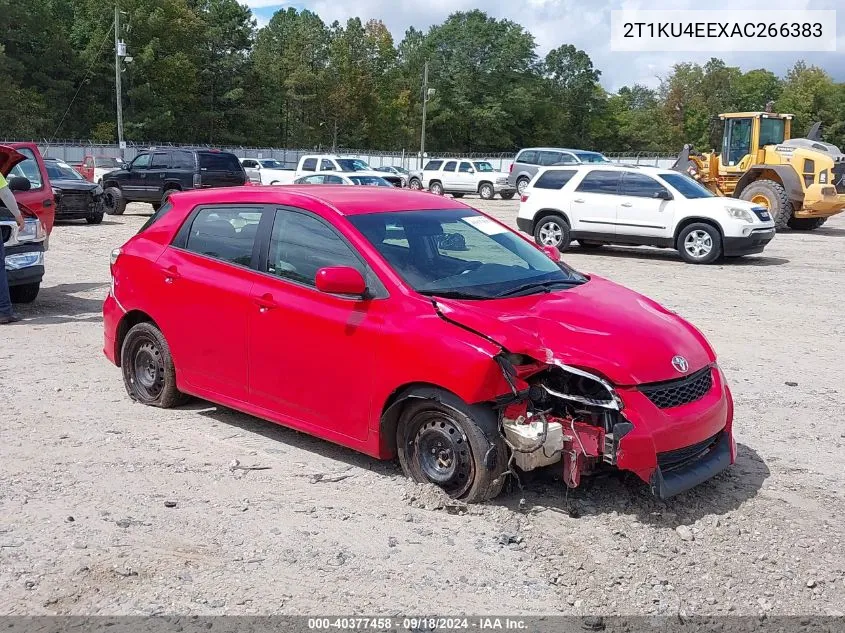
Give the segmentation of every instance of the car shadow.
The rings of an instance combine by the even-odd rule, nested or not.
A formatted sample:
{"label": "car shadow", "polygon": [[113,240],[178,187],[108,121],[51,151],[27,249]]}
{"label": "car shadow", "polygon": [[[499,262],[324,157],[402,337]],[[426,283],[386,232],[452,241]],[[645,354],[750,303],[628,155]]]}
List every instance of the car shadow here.
{"label": "car shadow", "polygon": [[[109,283],[86,283],[63,284],[47,287],[42,287],[35,302],[28,304],[15,304],[15,310],[23,319],[20,325],[52,325],[72,322],[77,323],[93,323],[102,321],[102,310],[103,300],[108,290]],[[77,296],[78,294],[87,293],[101,289],[103,297],[95,299]]]}
{"label": "car shadow", "polygon": [[[807,233],[812,235],[816,235],[838,237],[845,236],[845,229],[833,227],[822,227],[809,232],[800,232],[801,233]],[[796,233],[799,233],[797,230]]]}
{"label": "car shadow", "polygon": [[[600,257],[631,258],[646,260],[654,260],[673,261],[679,264],[687,265],[676,251],[665,249],[653,249],[646,247],[639,247],[631,248],[627,247],[605,246],[599,249],[587,249],[576,247],[561,254],[564,260],[569,253],[593,257]],[[750,255],[749,256],[724,258],[716,265],[735,266],[776,266],[790,263],[788,259],[777,257]]]}
{"label": "car shadow", "polygon": [[567,489],[559,476],[560,469],[552,467],[522,482],[522,489],[512,483],[508,493],[492,501],[516,511],[532,511],[532,507],[541,507],[548,511],[564,513],[573,518],[584,516],[615,513],[632,517],[643,523],[674,528],[680,525],[687,525],[707,516],[719,516],[739,508],[747,501],[755,497],[770,474],[769,468],[754,449],[744,444],[737,444],[737,462],[715,477],[686,492],[662,501],[652,496],[648,485],[631,473],[613,470],[582,479],[580,488]]}
{"label": "car shadow", "polygon": [[252,435],[258,435],[276,443],[279,452],[286,452],[287,447],[307,451],[323,458],[337,462],[337,467],[332,471],[342,471],[346,467],[359,468],[389,477],[402,477],[402,472],[396,460],[379,460],[354,450],[290,428],[200,399],[194,399],[180,409],[185,410],[192,410],[204,417]]}

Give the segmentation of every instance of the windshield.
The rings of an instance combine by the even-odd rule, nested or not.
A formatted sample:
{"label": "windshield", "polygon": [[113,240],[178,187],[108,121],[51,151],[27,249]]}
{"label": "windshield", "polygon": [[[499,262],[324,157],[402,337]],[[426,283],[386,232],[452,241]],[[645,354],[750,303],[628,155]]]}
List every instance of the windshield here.
{"label": "windshield", "polygon": [[380,177],[374,176],[350,176],[349,179],[354,185],[360,185],[386,187],[394,187],[391,183]]}
{"label": "windshield", "polygon": [[475,167],[476,171],[481,172],[493,172],[494,170],[493,166],[489,162],[483,161],[482,161],[472,163]]}
{"label": "windshield", "polygon": [[715,197],[713,193],[688,175],[680,173],[666,173],[659,175],[662,179],[674,188],[686,198],[692,199]]}
{"label": "windshield", "polygon": [[504,226],[470,209],[398,212],[355,215],[347,218],[352,223],[406,282],[421,294],[470,299],[484,299],[540,292],[584,283],[586,278],[562,264],[556,263],[535,247]]}
{"label": "windshield", "polygon": [[51,180],[84,180],[83,176],[69,165],[65,163],[57,161],[45,161],[45,165],[48,175]]}
{"label": "windshield", "polygon": [[284,169],[284,163],[276,160],[262,160],[258,161],[262,167],[269,169]]}
{"label": "windshield", "polygon": [[609,159],[608,159],[603,155],[599,153],[593,152],[575,152],[576,157],[583,163],[610,163]]}
{"label": "windshield", "polygon": [[365,171],[371,171],[371,167],[364,161],[357,159],[337,159],[337,163],[342,171],[346,172]]}

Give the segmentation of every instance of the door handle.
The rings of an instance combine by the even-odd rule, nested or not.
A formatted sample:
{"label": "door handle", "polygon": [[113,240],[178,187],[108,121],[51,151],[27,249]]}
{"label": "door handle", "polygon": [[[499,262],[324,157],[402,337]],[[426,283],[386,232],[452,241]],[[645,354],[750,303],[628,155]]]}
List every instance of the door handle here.
{"label": "door handle", "polygon": [[255,298],[255,302],[259,307],[259,312],[264,313],[270,310],[278,307],[271,294],[265,293],[264,295]]}
{"label": "door handle", "polygon": [[573,202],[576,203],[584,203],[584,200],[582,199],[574,199]]}
{"label": "door handle", "polygon": [[181,278],[181,276],[178,272],[176,266],[171,266],[165,270],[165,277],[164,281],[168,284],[172,284],[174,280]]}
{"label": "door handle", "polygon": [[619,206],[626,207],[632,207],[632,203],[626,202],[625,203],[621,203],[621,205]]}

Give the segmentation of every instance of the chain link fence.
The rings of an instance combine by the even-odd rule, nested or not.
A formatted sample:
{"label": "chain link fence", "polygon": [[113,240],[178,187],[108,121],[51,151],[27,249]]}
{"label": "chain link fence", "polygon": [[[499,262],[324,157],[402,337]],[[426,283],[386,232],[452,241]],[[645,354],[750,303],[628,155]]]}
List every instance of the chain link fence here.
{"label": "chain link fence", "polygon": [[[140,151],[166,147],[202,147],[229,151],[242,158],[261,158],[274,159],[284,163],[286,167],[295,167],[303,154],[330,153],[361,159],[374,167],[395,166],[411,170],[420,169],[426,160],[433,158],[481,160],[489,162],[498,171],[508,171],[516,153],[432,153],[421,159],[418,152],[366,150],[343,148],[332,150],[323,148],[309,149],[210,146],[197,144],[191,145],[182,145],[165,142],[129,143],[123,153],[124,160],[131,161]],[[61,140],[50,143],[43,141],[35,141],[44,156],[61,159],[70,164],[80,164],[87,155],[118,157],[122,154],[117,144],[108,144],[82,140]],[[615,163],[670,168],[677,155],[653,152],[605,152],[605,156]],[[13,142],[9,139],[0,142]]]}

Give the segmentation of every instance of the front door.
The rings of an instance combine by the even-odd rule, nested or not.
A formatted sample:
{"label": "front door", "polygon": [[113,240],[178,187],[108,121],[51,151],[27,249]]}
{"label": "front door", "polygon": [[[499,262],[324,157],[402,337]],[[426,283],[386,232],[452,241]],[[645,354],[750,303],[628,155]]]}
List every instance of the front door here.
{"label": "front door", "polygon": [[623,175],[617,209],[616,228],[617,235],[630,235],[648,237],[670,237],[672,220],[671,206],[673,202],[662,197],[670,195],[667,189],[653,178],[644,174],[627,172]]}
{"label": "front door", "polygon": [[153,153],[149,169],[146,174],[146,199],[153,202],[157,202],[161,200],[163,193],[164,186],[170,166],[170,152],[157,152]]}
{"label": "front door", "polygon": [[255,239],[262,214],[262,207],[234,205],[213,205],[198,208],[186,222],[174,241],[157,260],[159,299],[169,307],[158,316],[158,322],[171,348],[180,383],[185,381],[197,393],[211,397],[216,394],[242,401],[248,401],[247,333],[248,317],[253,306],[250,293],[257,274],[252,267]]}
{"label": "front door", "polygon": [[622,171],[617,170],[593,169],[585,174],[582,179],[576,186],[571,196],[570,217],[572,224],[571,228],[575,232],[594,233],[604,235],[615,235],[616,227],[617,206],[619,202],[618,189]]}
{"label": "front door", "polygon": [[328,295],[315,289],[315,275],[320,268],[331,266],[352,266],[361,271],[371,288],[380,287],[377,280],[345,238],[323,218],[301,210],[279,209],[276,214],[267,251],[259,265],[266,274],[260,275],[253,287],[248,326],[249,330],[250,394],[254,404],[295,422],[295,426],[308,431],[324,430],[324,436],[345,437],[361,441],[367,438],[371,404],[370,397],[379,334],[384,322],[384,298],[360,299]]}
{"label": "front door", "polygon": [[741,161],[751,153],[752,139],[752,127],[753,119],[750,118],[726,119],[725,128],[723,139],[723,145],[721,159],[722,165],[730,171],[738,171]]}
{"label": "front door", "polygon": [[457,161],[448,161],[444,166],[442,172],[442,184],[445,191],[450,192],[457,190],[458,185],[457,180],[457,174],[456,174],[458,163]]}
{"label": "front door", "polygon": [[473,165],[468,161],[461,161],[459,165],[458,171],[455,176],[455,191],[470,193],[475,193],[477,188],[475,184],[476,180],[475,171]]}
{"label": "front door", "polygon": [[146,176],[151,160],[152,154],[146,153],[137,156],[129,166],[126,176],[121,184],[121,188],[130,200],[148,200]]}

